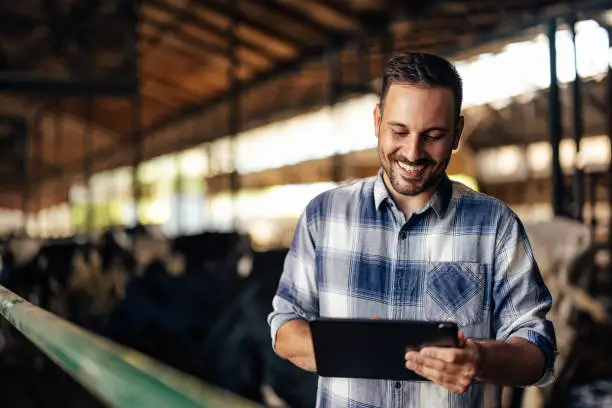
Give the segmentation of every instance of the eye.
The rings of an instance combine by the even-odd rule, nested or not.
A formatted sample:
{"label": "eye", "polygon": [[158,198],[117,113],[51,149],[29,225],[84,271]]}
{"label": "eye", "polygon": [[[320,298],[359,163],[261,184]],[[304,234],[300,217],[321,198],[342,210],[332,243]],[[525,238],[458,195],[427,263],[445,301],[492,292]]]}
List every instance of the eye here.
{"label": "eye", "polygon": [[444,133],[434,133],[436,132],[432,133],[425,134],[425,138],[432,141],[444,139],[445,135]]}
{"label": "eye", "polygon": [[394,134],[399,135],[405,135],[409,132],[398,130],[391,128],[391,132]]}

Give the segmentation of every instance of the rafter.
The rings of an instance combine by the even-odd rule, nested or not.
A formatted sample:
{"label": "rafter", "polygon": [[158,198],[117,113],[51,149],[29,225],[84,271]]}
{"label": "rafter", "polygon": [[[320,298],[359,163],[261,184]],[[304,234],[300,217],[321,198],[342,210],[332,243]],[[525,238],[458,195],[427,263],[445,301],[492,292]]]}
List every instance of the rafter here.
{"label": "rafter", "polygon": [[277,2],[273,0],[258,0],[257,4],[262,6],[286,18],[291,21],[294,21],[303,26],[306,27],[324,37],[337,37],[345,34],[340,33],[331,27],[325,26],[299,10],[285,5],[285,4]]}
{"label": "rafter", "polygon": [[[172,34],[175,36],[186,44],[193,46],[203,51],[203,52],[219,56],[226,58],[227,53],[226,48],[218,45],[208,43],[188,33],[179,31]],[[143,22],[151,25],[157,29],[162,35],[148,37],[146,40],[146,44],[156,44],[160,42],[163,37],[163,33],[170,27],[172,27],[173,22],[163,22],[149,16],[150,17],[143,18]]]}
{"label": "rafter", "polygon": [[361,16],[356,12],[342,0],[310,0],[329,9],[342,16],[347,17],[357,22],[361,22]]}
{"label": "rafter", "polygon": [[269,25],[250,17],[239,10],[235,10],[225,4],[219,3],[213,0],[195,0],[200,7],[218,13],[228,16],[234,15],[235,18],[238,23],[243,23],[266,35],[282,41],[290,45],[295,48],[302,49],[308,45],[303,39],[292,33],[283,32]]}
{"label": "rafter", "polygon": [[[208,53],[201,49],[200,49],[195,45],[184,42],[179,44],[183,45],[187,45],[190,47],[179,47],[174,44],[165,44],[165,50],[166,54],[171,53],[175,53],[180,56],[188,59],[193,62],[201,63],[203,65],[205,64],[207,57],[211,55],[211,53]],[[141,41],[143,45],[145,45],[152,41],[152,36],[148,35],[141,35]],[[198,53],[192,52],[193,48],[195,48],[200,52]],[[213,54],[218,58],[219,58],[218,54]]]}
{"label": "rafter", "polygon": [[150,80],[160,85],[174,89],[178,89],[182,93],[189,95],[189,97],[196,97],[198,94],[194,92],[190,89],[182,86],[179,82],[172,80],[172,78],[160,76],[153,72],[145,70],[145,67],[141,67],[142,79]]}
{"label": "rafter", "polygon": [[[497,27],[482,32],[465,42],[455,41],[446,48],[439,43],[432,46],[431,51],[435,48],[435,52],[449,57],[453,57],[467,49],[495,41],[506,40],[524,34],[525,30],[531,29],[553,17],[559,16],[567,11],[556,8],[540,8],[537,13],[523,13],[515,17],[503,27]],[[325,44],[305,47],[297,58],[278,64],[268,71],[260,73],[251,78],[240,83],[240,92],[247,93],[252,90],[259,90],[262,84],[296,73],[309,63],[320,63],[325,52],[329,50]],[[179,109],[170,116],[163,118],[144,130],[148,137],[159,131],[172,130],[170,127],[199,116],[206,112],[213,112],[215,108],[225,106],[228,100],[228,94],[219,94],[214,97],[208,97]],[[113,158],[117,153],[117,149],[101,149],[98,153],[100,161]],[[581,9],[585,8],[585,4],[592,8],[595,1],[572,3],[572,7]],[[352,43],[353,39],[348,38],[339,42],[336,46],[340,50]],[[209,3],[220,4],[211,0],[201,0],[197,3]],[[433,14],[428,13],[418,19],[432,18]],[[606,2],[599,0],[598,4],[604,8]],[[371,55],[372,60],[378,59],[378,55]],[[411,21],[409,14],[403,18]],[[75,167],[70,170],[67,166],[66,171],[75,171]]]}
{"label": "rafter", "polygon": [[[188,18],[192,0],[188,0],[188,1],[182,10],[172,8],[170,5],[162,1],[151,0],[148,4],[156,4],[158,8],[164,7],[172,10],[165,9],[172,15],[172,21],[168,23],[149,41],[149,45],[158,45],[166,35],[172,35],[181,30],[182,23]],[[141,13],[142,20],[147,20],[146,16],[143,18]]]}
{"label": "rafter", "polygon": [[[179,14],[184,21],[192,24],[200,30],[216,36],[221,39],[226,39],[226,32],[200,17],[191,13],[191,10],[185,9],[182,10],[172,5],[159,0],[148,0],[147,4],[174,16],[176,18]],[[271,62],[274,62],[276,57],[269,52],[268,50],[245,38],[236,37],[236,45],[243,47],[248,50],[263,56]],[[186,15],[182,12],[189,10]]]}

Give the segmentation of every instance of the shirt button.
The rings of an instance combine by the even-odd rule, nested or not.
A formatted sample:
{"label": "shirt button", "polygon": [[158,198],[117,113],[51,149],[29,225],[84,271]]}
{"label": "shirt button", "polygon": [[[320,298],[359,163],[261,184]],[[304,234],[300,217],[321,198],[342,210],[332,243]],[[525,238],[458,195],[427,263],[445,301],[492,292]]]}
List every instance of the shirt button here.
{"label": "shirt button", "polygon": [[400,383],[399,381],[395,383],[395,388],[397,389],[401,388],[402,385],[401,382]]}

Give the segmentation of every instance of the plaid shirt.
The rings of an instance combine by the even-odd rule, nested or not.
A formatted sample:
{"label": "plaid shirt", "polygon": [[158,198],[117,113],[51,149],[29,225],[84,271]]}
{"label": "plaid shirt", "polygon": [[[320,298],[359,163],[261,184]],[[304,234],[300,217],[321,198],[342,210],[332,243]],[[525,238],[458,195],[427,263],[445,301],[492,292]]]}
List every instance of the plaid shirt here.
{"label": "plaid shirt", "polygon": [[[496,339],[523,338],[539,346],[546,356],[546,372],[535,385],[540,386],[550,383],[553,378],[556,347],[553,325],[545,317],[551,306],[551,296],[541,277],[522,223],[505,204],[445,177],[426,206],[407,220],[391,199],[380,172],[375,176],[322,193],[311,201],[300,218],[268,320],[274,343],[277,330],[286,322],[297,319],[311,320],[317,317],[352,318],[368,318],[375,316],[392,319],[433,320],[454,320],[466,335],[474,339]],[[319,377],[317,407],[425,407],[481,407],[485,408],[501,406],[501,387],[489,384],[472,384],[464,394],[452,393],[433,383]]]}

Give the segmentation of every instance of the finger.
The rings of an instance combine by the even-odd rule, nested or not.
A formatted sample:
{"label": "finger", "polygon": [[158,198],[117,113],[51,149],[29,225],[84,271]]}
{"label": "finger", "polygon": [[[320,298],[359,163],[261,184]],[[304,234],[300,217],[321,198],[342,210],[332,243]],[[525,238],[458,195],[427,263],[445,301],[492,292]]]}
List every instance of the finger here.
{"label": "finger", "polygon": [[478,363],[475,359],[475,356],[471,347],[475,345],[470,346],[469,342],[472,341],[468,339],[468,346],[464,349],[440,348],[421,349],[421,355],[429,359],[434,359],[442,361],[448,365],[446,369],[449,372],[455,373],[470,380],[476,376]]}
{"label": "finger", "polygon": [[466,343],[467,337],[462,333],[464,332],[459,331],[458,334],[458,346],[460,347],[464,347]]}
{"label": "finger", "polygon": [[379,316],[374,316],[369,319],[376,320],[381,320],[381,317]]}
{"label": "finger", "polygon": [[[448,364],[443,361],[436,359],[430,358],[417,354],[414,355],[406,356],[406,363],[408,368],[414,367],[420,369],[425,367],[439,371],[445,371],[445,369]],[[409,364],[412,367],[408,367]]]}
{"label": "finger", "polygon": [[456,375],[460,375],[463,371],[461,366],[448,363],[442,360],[425,356],[421,354],[415,354],[411,355],[406,355],[406,363],[411,362],[417,365],[415,366],[436,370],[447,374]]}
{"label": "finger", "polygon": [[438,384],[442,385],[453,386],[458,380],[455,375],[450,374],[441,369],[429,366],[426,365],[420,362],[410,360],[406,362],[406,367],[411,370],[420,375]]}
{"label": "finger", "polygon": [[469,386],[469,384],[448,383],[444,383],[442,384],[438,384],[440,385],[453,393],[462,394],[466,391]]}
{"label": "finger", "polygon": [[466,351],[460,348],[440,347],[427,347],[420,350],[420,354],[426,357],[441,360],[447,363],[454,364],[459,364],[466,359]]}
{"label": "finger", "polygon": [[465,392],[471,382],[464,377],[454,375],[437,370],[412,361],[407,361],[406,366],[417,374],[439,385],[452,392],[461,394]]}

